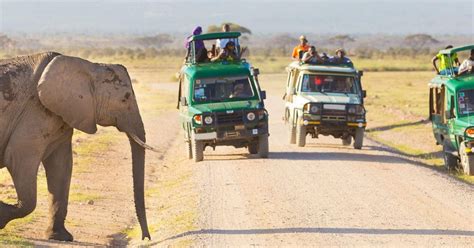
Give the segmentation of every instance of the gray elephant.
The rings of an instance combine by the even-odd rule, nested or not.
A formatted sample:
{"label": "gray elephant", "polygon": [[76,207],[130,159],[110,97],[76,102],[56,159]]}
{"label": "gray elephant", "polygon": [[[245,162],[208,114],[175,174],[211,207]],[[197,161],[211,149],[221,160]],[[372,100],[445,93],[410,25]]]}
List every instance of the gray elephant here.
{"label": "gray elephant", "polygon": [[97,132],[96,124],[103,126],[114,126],[120,131],[126,133],[130,141],[132,154],[133,180],[135,207],[143,238],[150,238],[147,223],[144,198],[144,176],[145,148],[149,148],[146,144],[144,127],[129,76],[125,67],[121,65],[92,63],[79,58],[66,56],[56,53],[45,53],[28,56],[23,56],[0,61],[0,168],[6,167],[12,177],[18,198],[17,204],[10,205],[0,201],[0,229],[4,228],[9,221],[27,216],[35,209],[37,200],[37,173],[41,161],[44,165],[50,197],[50,222],[46,232],[47,238],[64,241],[72,241],[73,237],[64,226],[67,210],[72,168],[72,154],[71,141],[74,128],[90,134]]}

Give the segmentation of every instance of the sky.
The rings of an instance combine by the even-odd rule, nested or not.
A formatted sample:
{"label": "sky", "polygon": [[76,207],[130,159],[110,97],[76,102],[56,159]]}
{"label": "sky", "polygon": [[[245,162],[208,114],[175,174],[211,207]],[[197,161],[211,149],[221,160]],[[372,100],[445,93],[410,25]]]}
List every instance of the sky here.
{"label": "sky", "polygon": [[233,22],[244,26],[259,34],[275,33],[368,34],[410,34],[417,33],[463,35],[474,35],[474,0],[377,0],[266,0],[135,0],[88,0],[84,1],[72,0],[28,0],[0,0],[0,33],[55,33],[122,34],[188,33],[197,25],[205,27],[226,22]]}

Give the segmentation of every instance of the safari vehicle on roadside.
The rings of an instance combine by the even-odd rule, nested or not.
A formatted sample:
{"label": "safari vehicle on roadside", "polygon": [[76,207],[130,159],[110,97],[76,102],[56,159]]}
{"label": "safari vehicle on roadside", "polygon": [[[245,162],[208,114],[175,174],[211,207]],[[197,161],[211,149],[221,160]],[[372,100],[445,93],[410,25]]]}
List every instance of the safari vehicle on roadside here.
{"label": "safari vehicle on roadside", "polygon": [[289,143],[304,147],[306,143],[306,136],[309,135],[313,138],[318,138],[319,135],[331,135],[335,138],[341,139],[343,145],[350,145],[354,138],[353,147],[356,149],[362,149],[364,134],[366,123],[364,103],[364,99],[366,92],[362,89],[361,82],[362,71],[358,71],[354,68],[350,66],[340,65],[320,65],[302,64],[299,62],[293,62],[287,68],[288,74],[285,97],[285,111],[284,119],[289,128]]}
{"label": "safari vehicle on roadside", "polygon": [[207,147],[226,146],[233,146],[237,148],[247,147],[249,154],[257,154],[263,158],[268,157],[269,148],[268,139],[268,114],[264,106],[264,101],[267,92],[261,90],[258,79],[259,70],[252,67],[244,58],[233,61],[197,62],[195,47],[195,41],[210,41],[215,42],[216,39],[237,39],[241,34],[237,32],[227,32],[225,33],[213,33],[191,36],[188,41],[190,42],[190,52],[185,64],[181,68],[179,76],[178,108],[180,112],[180,122],[184,132],[184,140],[186,144],[188,158],[197,162],[204,160],[203,152]]}
{"label": "safari vehicle on roadside", "polygon": [[[443,149],[443,154],[445,167],[449,170],[453,169],[460,164],[465,174],[474,175],[474,79],[474,75],[471,70],[461,75],[456,74],[456,68],[451,66],[447,68],[447,75],[436,75],[429,84],[429,117],[432,123],[433,133],[437,144],[442,145]],[[451,58],[453,54],[474,49],[474,45],[470,45],[441,50],[440,53]]]}

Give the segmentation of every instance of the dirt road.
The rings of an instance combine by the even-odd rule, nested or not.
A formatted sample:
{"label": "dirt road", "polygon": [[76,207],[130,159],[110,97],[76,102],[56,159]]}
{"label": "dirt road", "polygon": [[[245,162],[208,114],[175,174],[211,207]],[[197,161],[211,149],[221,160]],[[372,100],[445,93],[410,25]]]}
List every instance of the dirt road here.
{"label": "dirt road", "polygon": [[308,139],[307,147],[299,148],[286,142],[287,129],[282,120],[282,104],[279,92],[270,91],[267,106],[271,115],[270,130],[270,159],[262,159],[248,155],[245,149],[217,148],[215,152],[206,149],[204,162],[194,164],[196,181],[199,186],[199,216],[195,230],[175,235],[161,244],[168,244],[183,238],[192,238],[198,246],[224,247],[237,245],[252,246],[299,246],[303,245],[334,246],[470,246],[474,241],[474,194],[473,187],[452,178],[443,173],[401,157],[370,141],[366,141],[363,150],[356,150],[341,145],[341,141],[330,138]]}
{"label": "dirt road", "polygon": [[[214,151],[206,149],[204,161],[196,164],[186,159],[176,111],[155,111],[148,101],[155,98],[141,97],[142,113],[147,131],[148,143],[158,148],[160,153],[147,153],[147,212],[153,241],[140,241],[133,208],[131,188],[131,168],[128,142],[124,135],[113,130],[94,136],[115,135],[110,139],[105,139],[106,148],[77,163],[73,177],[73,199],[70,205],[67,224],[77,240],[71,246],[138,245],[165,246],[169,245],[222,247],[229,246],[405,246],[471,246],[474,241],[474,188],[443,173],[399,156],[372,142],[366,141],[362,151],[340,146],[341,141],[328,138],[308,139],[307,147],[299,148],[286,142],[287,129],[281,119],[282,113],[281,91],[270,87],[266,104],[270,114],[270,159],[262,159],[248,155],[246,149],[219,147]],[[42,246],[65,245],[41,239],[45,227],[47,198],[42,195],[33,221],[11,227],[9,233],[25,238],[27,242]],[[138,94],[174,94],[176,84],[156,84],[149,90],[137,90]],[[92,145],[98,140],[90,140]]]}

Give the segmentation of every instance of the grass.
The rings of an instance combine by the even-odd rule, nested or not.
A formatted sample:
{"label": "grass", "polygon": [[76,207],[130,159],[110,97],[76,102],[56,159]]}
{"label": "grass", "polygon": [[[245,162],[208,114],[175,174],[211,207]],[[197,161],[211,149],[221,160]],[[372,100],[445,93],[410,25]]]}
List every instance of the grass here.
{"label": "grass", "polygon": [[[175,74],[180,70],[183,63],[184,58],[177,56],[159,56],[161,57],[134,60],[125,56],[120,57],[94,57],[91,61],[106,63],[117,63],[125,65],[130,73],[133,77],[141,82],[176,82]],[[395,58],[386,56],[386,58],[372,59],[366,58],[350,57],[360,70],[371,71],[433,71],[432,66],[429,62],[430,58],[420,57],[410,58],[412,57],[401,57]],[[283,73],[290,61],[290,57],[282,56],[252,56],[248,57],[244,56],[247,60],[260,69],[263,74]]]}
{"label": "grass", "polygon": [[[395,59],[391,58],[379,59],[372,59],[353,57],[352,60],[359,70],[370,71],[432,71],[432,66],[428,63],[425,62],[428,61],[424,58],[399,58]],[[260,68],[262,74],[269,73],[280,73],[284,72],[286,67],[290,63],[289,57],[285,57],[281,56],[277,57],[266,57],[250,57],[248,61],[251,61],[253,65]]]}
{"label": "grass", "polygon": [[[30,247],[34,245],[22,236],[19,232],[23,232],[23,227],[25,224],[37,222],[41,217],[47,216],[47,209],[37,208],[33,213],[29,215],[24,218],[11,221],[4,229],[0,231],[0,244],[7,246],[13,246]],[[0,196],[3,202],[10,204],[14,204],[17,202],[16,197],[16,192],[13,186],[10,176],[6,170],[1,170],[0,173],[2,180],[0,184],[3,184],[2,189]],[[38,174],[38,197],[46,198],[48,194],[45,175],[44,170],[40,170]]]}

